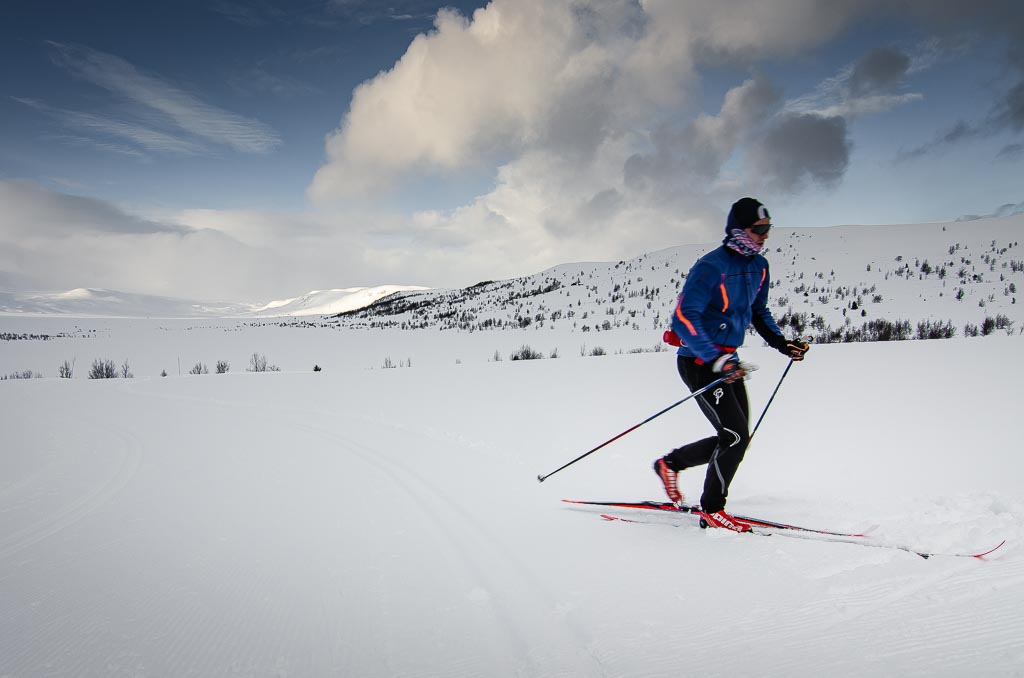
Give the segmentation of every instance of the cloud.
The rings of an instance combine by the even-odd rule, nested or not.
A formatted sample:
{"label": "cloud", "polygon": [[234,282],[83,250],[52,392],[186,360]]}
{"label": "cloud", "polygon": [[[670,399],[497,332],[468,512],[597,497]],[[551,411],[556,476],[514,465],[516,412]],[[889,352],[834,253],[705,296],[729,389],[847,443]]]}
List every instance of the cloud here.
{"label": "cloud", "polygon": [[1024,79],[1005,92],[994,105],[990,113],[989,124],[997,129],[1008,129],[1014,132],[1024,131]]}
{"label": "cloud", "polygon": [[970,214],[959,217],[956,221],[972,221],[982,219],[1006,217],[1024,213],[1024,201],[1017,203],[1007,203],[1002,205],[991,213],[983,215]]}
{"label": "cloud", "polygon": [[[30,182],[0,181],[0,270],[4,275],[4,285],[27,290],[51,291],[83,287],[98,287],[178,297],[236,301],[255,301],[277,297],[280,293],[331,287],[350,261],[358,261],[363,248],[358,236],[351,237],[333,232],[328,226],[339,223],[335,218],[267,213],[192,211],[151,216],[134,214],[108,202],[67,194]],[[371,277],[371,267],[352,265],[356,276]]]}
{"label": "cloud", "polygon": [[837,2],[824,9],[809,0],[793,0],[783,12],[755,1],[704,5],[659,1],[640,3],[614,0],[568,3],[557,0],[495,0],[468,18],[450,10],[439,12],[432,32],[417,36],[395,67],[358,86],[339,128],[326,140],[327,163],[317,172],[307,192],[318,203],[349,199],[392,188],[412,173],[448,173],[475,168],[485,171],[506,159],[541,148],[558,148],[563,152],[587,158],[608,138],[658,129],[694,102],[698,58],[744,61],[792,54],[825,41],[863,11],[861,2]]}
{"label": "cloud", "polygon": [[319,201],[356,196],[383,188],[412,171],[441,172],[484,166],[505,155],[548,144],[558,145],[568,152],[590,152],[613,124],[615,115],[628,115],[628,107],[617,107],[609,97],[623,83],[619,73],[630,68],[623,34],[630,23],[641,19],[638,8],[621,5],[587,13],[575,12],[572,4],[556,2],[496,2],[476,12],[471,22],[452,10],[439,12],[433,33],[417,36],[394,68],[359,86],[353,94],[351,108],[342,125],[327,141],[328,164],[318,171],[308,192]]}
{"label": "cloud", "polygon": [[[1003,133],[1019,134],[1024,128],[1024,82],[1022,80],[998,96],[983,119],[973,121],[959,120],[947,128],[938,132],[931,141],[909,149],[899,149],[896,158],[896,162],[905,162],[919,159],[933,153],[940,152],[949,147],[968,140],[989,137]],[[1021,146],[1015,143],[1004,146],[996,156],[1001,159],[1012,158]]]}
{"label": "cloud", "polygon": [[911,64],[911,58],[902,51],[890,46],[874,48],[856,63],[849,77],[849,86],[851,94],[856,97],[894,90],[903,83]]}
{"label": "cloud", "polygon": [[[675,244],[719,237],[725,206],[740,194],[756,190],[798,191],[812,185],[834,187],[850,162],[847,129],[842,117],[781,112],[782,89],[753,67],[759,59],[788,57],[831,39],[865,10],[860,2],[819,3],[795,0],[780,10],[755,1],[704,5],[656,0],[641,3],[626,1],[495,0],[468,18],[449,10],[438,15],[432,32],[417,36],[399,62],[357,88],[338,128],[326,140],[327,160],[306,190],[315,203],[325,207],[402,191],[408,177],[476,173],[493,178],[493,186],[458,208],[418,212],[403,231],[367,237],[374,257],[429,276],[412,282],[435,285],[437,272],[422,265],[460,272],[465,278],[519,275],[565,261],[617,258]],[[754,74],[727,91],[716,112],[698,113],[701,61],[728,62]],[[753,158],[759,171],[750,176],[747,165]]]}
{"label": "cloud", "polygon": [[728,91],[717,115],[700,114],[694,121],[679,129],[664,125],[650,136],[655,149],[652,153],[638,153],[628,159],[624,167],[626,185],[635,188],[645,187],[667,189],[673,184],[698,182],[706,187],[718,177],[723,166],[735,152],[738,146],[767,121],[780,98],[780,91],[764,76],[757,76]]}
{"label": "cloud", "polygon": [[749,154],[750,164],[757,174],[764,177],[767,185],[774,190],[794,191],[808,181],[827,187],[833,186],[841,179],[849,163],[850,143],[847,133],[846,121],[840,117],[825,117],[813,114],[792,114],[781,117],[752,147]]}
{"label": "cloud", "polygon": [[[182,155],[199,155],[205,152],[205,147],[199,143],[160,131],[144,124],[123,121],[112,117],[52,107],[36,100],[11,97],[16,101],[45,114],[59,122],[62,126],[90,136],[73,135],[64,139],[76,145],[90,144],[97,148],[123,154],[145,157],[144,151]],[[109,142],[106,138],[114,138],[129,142],[134,145],[129,147]]]}
{"label": "cloud", "polygon": [[6,239],[73,236],[86,233],[129,234],[182,233],[188,230],[178,225],[140,218],[126,213],[107,203],[91,198],[75,196],[51,190],[35,183],[0,181],[0,237]]}
{"label": "cloud", "polygon": [[899,91],[907,86],[907,76],[930,68],[939,61],[934,41],[927,41],[916,46],[908,52],[893,46],[886,46],[872,49],[855,62],[845,66],[834,75],[824,80],[811,92],[786,102],[784,109],[787,113],[812,114],[824,117],[852,117],[883,113],[905,105],[923,100],[923,94]]}
{"label": "cloud", "polygon": [[1004,146],[997,155],[997,159],[1008,160],[1013,161],[1021,158],[1024,154],[1024,144],[1020,143],[1015,143]]}
{"label": "cloud", "polygon": [[[280,138],[272,128],[258,121],[241,116],[205,102],[196,96],[173,85],[156,76],[144,73],[128,62],[118,57],[81,46],[50,42],[54,62],[74,75],[129,101],[156,115],[166,131],[148,130],[152,135],[170,137],[172,132],[195,138],[181,141],[182,144],[194,144],[200,139],[204,145],[222,145],[242,153],[267,153],[280,144]],[[80,113],[69,115],[69,119],[77,115],[83,128],[90,128],[89,120],[101,117]],[[107,119],[107,128],[126,127],[140,128],[139,123],[118,123]]]}

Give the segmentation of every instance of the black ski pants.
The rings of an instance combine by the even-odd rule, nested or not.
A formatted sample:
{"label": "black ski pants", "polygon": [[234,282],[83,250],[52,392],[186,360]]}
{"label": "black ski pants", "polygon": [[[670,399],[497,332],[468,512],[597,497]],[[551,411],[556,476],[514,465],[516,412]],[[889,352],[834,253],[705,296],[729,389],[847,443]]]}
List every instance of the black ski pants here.
{"label": "black ski pants", "polygon": [[[744,456],[749,440],[749,407],[744,381],[740,380],[729,384],[721,384],[695,398],[701,410],[715,428],[716,435],[676,448],[664,458],[669,468],[678,471],[703,464],[708,464],[700,505],[704,511],[715,512],[725,508],[729,486]],[[692,357],[677,356],[677,365],[680,376],[691,392],[695,392],[721,376],[712,372],[709,364],[698,365]]]}

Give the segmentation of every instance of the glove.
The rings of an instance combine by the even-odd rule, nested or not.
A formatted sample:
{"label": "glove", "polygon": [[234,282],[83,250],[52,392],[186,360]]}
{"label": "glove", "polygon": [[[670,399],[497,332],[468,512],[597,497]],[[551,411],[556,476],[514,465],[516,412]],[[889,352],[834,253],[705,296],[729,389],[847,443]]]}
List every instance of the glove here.
{"label": "glove", "polygon": [[746,372],[745,367],[739,360],[735,353],[722,353],[711,362],[711,371],[718,377],[724,377],[727,383],[732,383],[745,378]]}
{"label": "glove", "polygon": [[793,340],[779,346],[778,349],[782,354],[794,361],[802,361],[804,358],[804,354],[808,351],[810,347],[808,343],[800,340]]}

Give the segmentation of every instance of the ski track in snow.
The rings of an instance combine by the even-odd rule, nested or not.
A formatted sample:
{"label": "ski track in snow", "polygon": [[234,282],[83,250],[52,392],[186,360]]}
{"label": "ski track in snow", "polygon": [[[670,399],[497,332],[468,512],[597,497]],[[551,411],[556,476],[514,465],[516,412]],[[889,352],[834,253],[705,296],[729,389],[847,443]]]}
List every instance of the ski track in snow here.
{"label": "ski track in snow", "polygon": [[[666,355],[586,363],[457,369],[443,398],[436,398],[436,372],[321,375],[237,375],[99,383],[44,381],[0,385],[7,443],[0,465],[0,676],[162,675],[437,676],[707,676],[1024,675],[1024,558],[1018,545],[1024,534],[1015,454],[979,411],[979,451],[1003,450],[1007,456],[988,458],[1009,482],[965,480],[959,497],[942,489],[960,484],[940,448],[873,456],[865,442],[894,432],[902,419],[883,408],[873,415],[877,432],[851,427],[846,436],[870,468],[818,475],[824,486],[790,483],[776,473],[808,457],[806,442],[778,445],[778,436],[816,434],[784,426],[788,414],[822,418],[831,406],[850,409],[857,392],[838,405],[781,401],[735,485],[737,512],[825,528],[879,522],[877,537],[939,550],[980,547],[996,536],[1010,541],[990,559],[922,559],[904,552],[792,539],[754,538],[697,529],[692,521],[665,515],[667,526],[607,523],[560,503],[559,497],[659,499],[647,459],[655,426],[537,488],[534,472],[547,469],[567,433],[584,431],[587,442],[634,415],[616,411],[609,423],[594,383],[616,383],[634,399],[651,379],[643,366]],[[857,491],[890,492],[871,467],[896,474],[892,486],[910,485],[931,495],[857,504]],[[818,359],[828,375],[867,352],[879,361],[879,347],[822,347]],[[666,443],[700,417],[691,411],[664,425]],[[937,349],[947,365],[967,364],[950,343]],[[49,407],[60,414],[58,426],[41,426]],[[900,476],[890,459],[926,476]],[[1019,344],[1006,343],[993,354],[1010,356]],[[966,389],[962,376],[955,366],[948,377]],[[822,494],[846,494],[845,503]]]}
{"label": "ski track in snow", "polygon": [[[115,432],[94,430],[88,433],[98,438],[98,445],[107,452],[115,450],[118,458],[112,462],[108,477],[96,479],[95,485],[83,487],[79,496],[58,497],[59,506],[33,522],[18,528],[0,538],[0,560],[12,557],[19,552],[72,526],[108,501],[128,484],[138,469],[141,461],[141,444],[135,436],[125,431]],[[38,500],[37,486],[44,479],[53,476],[60,465],[56,460],[51,460],[46,466],[18,482],[0,490],[0,503],[9,507]],[[69,463],[67,468],[59,468],[66,475],[86,470],[103,471],[103,467],[96,468],[94,458],[76,460],[61,460],[66,462],[83,463],[88,466],[80,469]]]}

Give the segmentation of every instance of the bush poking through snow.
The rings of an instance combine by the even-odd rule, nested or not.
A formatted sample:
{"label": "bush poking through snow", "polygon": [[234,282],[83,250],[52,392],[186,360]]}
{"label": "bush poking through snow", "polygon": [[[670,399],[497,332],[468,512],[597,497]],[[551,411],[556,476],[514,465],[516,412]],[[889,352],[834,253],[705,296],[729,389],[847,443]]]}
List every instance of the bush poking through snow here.
{"label": "bush poking through snow", "polygon": [[89,379],[101,379],[118,378],[118,373],[116,364],[111,360],[95,359],[92,364],[88,376]]}
{"label": "bush poking through snow", "polygon": [[42,374],[29,370],[18,372],[13,372],[7,375],[0,376],[0,380],[17,380],[38,378],[42,378]]}
{"label": "bush poking through snow", "polygon": [[543,353],[533,350],[529,345],[525,344],[510,355],[510,359],[514,361],[521,360],[529,360],[544,359]]}
{"label": "bush poking through snow", "polygon": [[250,359],[249,365],[247,369],[248,372],[275,372],[280,371],[279,366],[268,364],[266,356],[262,354],[254,353]]}

